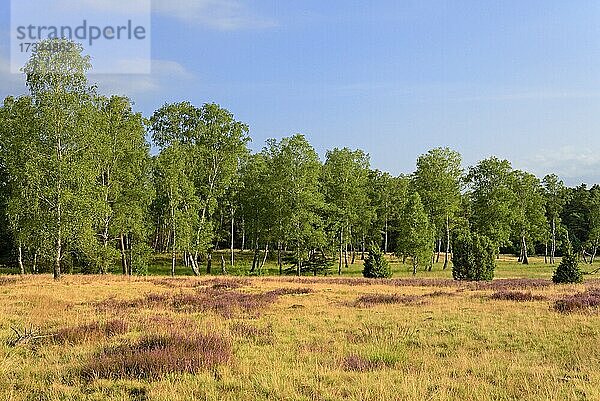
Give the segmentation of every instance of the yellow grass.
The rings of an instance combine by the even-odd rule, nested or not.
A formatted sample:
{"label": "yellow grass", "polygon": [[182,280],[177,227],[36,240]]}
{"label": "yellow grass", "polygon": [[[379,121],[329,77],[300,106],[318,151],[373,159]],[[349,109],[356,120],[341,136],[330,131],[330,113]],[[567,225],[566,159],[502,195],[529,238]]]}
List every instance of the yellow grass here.
{"label": "yellow grass", "polygon": [[[397,287],[389,285],[352,285],[328,282],[305,283],[273,278],[252,278],[240,288],[221,290],[248,293],[259,293],[282,288],[311,288],[314,293],[282,295],[255,316],[240,313],[227,319],[217,313],[182,310],[164,305],[130,308],[117,301],[141,299],[147,294],[192,294],[211,284],[210,279],[123,278],[116,276],[69,276],[56,283],[48,276],[28,277],[0,286],[0,400],[13,400],[288,400],[600,400],[600,316],[594,313],[560,314],[551,309],[552,301],[562,295],[585,290],[585,285],[550,287],[532,291],[548,299],[534,302],[495,301],[488,298],[492,291],[479,291],[467,288]],[[145,334],[183,332],[187,330],[217,334],[233,344],[233,356],[230,362],[192,374],[173,373],[154,379],[128,378],[113,380],[80,376],[81,369],[107,347],[131,343]],[[76,343],[60,344],[46,338],[9,344],[16,337],[10,327],[22,331],[31,327],[39,335],[53,334],[60,329],[97,321],[104,322],[121,318],[129,323],[129,332],[109,337],[96,337]],[[422,297],[424,304],[393,304],[359,307],[354,303],[358,297],[367,294],[427,295],[435,291],[449,293],[434,297]],[[349,356],[374,362],[372,369],[357,372],[346,365]],[[244,336],[233,327],[240,324],[255,328],[270,340]],[[97,307],[98,302],[110,300],[106,308]]]}

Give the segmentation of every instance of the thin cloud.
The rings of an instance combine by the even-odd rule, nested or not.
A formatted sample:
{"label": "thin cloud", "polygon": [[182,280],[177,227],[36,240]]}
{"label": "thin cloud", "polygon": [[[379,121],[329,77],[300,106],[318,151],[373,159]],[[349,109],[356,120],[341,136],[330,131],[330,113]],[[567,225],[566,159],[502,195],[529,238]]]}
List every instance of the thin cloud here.
{"label": "thin cloud", "polygon": [[551,173],[555,173],[568,183],[574,185],[583,182],[590,184],[600,183],[600,154],[589,149],[571,146],[565,146],[560,148],[543,150],[539,151],[530,158],[521,163],[524,167],[542,177],[547,174]]}
{"label": "thin cloud", "polygon": [[196,77],[183,66],[175,61],[167,60],[152,60],[152,73],[144,75],[112,74],[100,74],[91,76],[91,81],[97,82],[99,89],[102,93],[114,93],[131,97],[137,95],[158,92],[177,83],[193,80]]}
{"label": "thin cloud", "polygon": [[250,29],[264,29],[274,27],[278,25],[275,20],[260,15],[255,12],[242,0],[152,0],[150,9],[150,0],[56,0],[53,4],[53,10],[61,10],[68,14],[79,12],[96,12],[106,14],[122,15],[126,14],[143,15],[151,10],[155,14],[177,19],[191,24],[200,25],[213,29],[226,31]]}
{"label": "thin cloud", "polygon": [[249,29],[262,29],[271,28],[277,26],[276,21],[256,14],[249,7],[238,0],[154,0],[152,4],[154,13],[182,20],[188,23],[193,23],[214,29],[227,31]]}

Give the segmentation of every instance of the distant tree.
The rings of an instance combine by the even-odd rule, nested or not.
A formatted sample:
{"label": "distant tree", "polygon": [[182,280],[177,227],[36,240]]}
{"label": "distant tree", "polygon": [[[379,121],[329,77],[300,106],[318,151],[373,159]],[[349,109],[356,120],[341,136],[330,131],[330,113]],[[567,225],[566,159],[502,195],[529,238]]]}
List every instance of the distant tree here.
{"label": "distant tree", "polygon": [[389,264],[384,255],[378,246],[372,243],[369,248],[368,255],[364,262],[363,276],[367,278],[388,278],[392,276],[392,272],[390,268]]}
{"label": "distant tree", "polygon": [[337,242],[339,246],[339,253],[338,274],[342,273],[342,265],[348,266],[347,251],[348,243],[352,243],[352,230],[364,224],[370,218],[371,214],[367,189],[369,166],[369,157],[361,150],[353,151],[347,148],[336,149],[326,152],[326,160],[323,166],[321,176],[321,186],[327,206],[329,231],[337,237]]}
{"label": "distant tree", "polygon": [[578,259],[576,255],[571,252],[567,252],[562,258],[561,262],[554,273],[552,279],[553,282],[557,284],[570,283],[579,283],[583,282],[583,276],[581,271],[579,268]]}
{"label": "distant tree", "polygon": [[196,259],[192,256],[196,242],[196,230],[198,226],[198,212],[200,203],[196,195],[194,185],[188,174],[188,156],[180,144],[174,144],[166,148],[155,158],[154,167],[154,183],[157,195],[154,204],[154,209],[160,217],[160,221],[164,221],[168,232],[168,241],[171,253],[171,276],[175,275],[176,260],[179,252],[185,252],[185,258],[195,275],[200,275]]}
{"label": "distant tree", "polygon": [[147,218],[149,206],[154,196],[154,190],[151,180],[151,163],[148,144],[145,139],[144,120],[140,113],[133,113],[129,99],[115,96],[109,98],[99,97],[98,129],[93,154],[100,170],[97,187],[99,211],[97,225],[99,246],[94,248],[101,272],[106,273],[113,264],[115,248],[112,242],[117,241],[120,254],[123,274],[131,274],[131,256],[132,247],[139,247],[147,240],[149,228]]}
{"label": "distant tree", "polygon": [[461,179],[463,172],[461,165],[461,155],[457,152],[448,148],[434,148],[417,159],[417,168],[414,174],[414,185],[421,199],[436,233],[437,247],[437,262],[439,260],[442,242],[443,236],[446,244],[445,250],[444,269],[447,267],[449,259],[450,239],[450,230],[460,206],[461,192]]}
{"label": "distant tree", "polygon": [[419,194],[414,191],[409,197],[400,220],[398,230],[398,239],[396,253],[398,255],[410,256],[412,259],[413,271],[413,275],[416,274],[418,266],[428,266],[432,261],[433,239],[433,231],[427,214],[421,202]]}
{"label": "distant tree", "polygon": [[492,280],[494,276],[496,251],[497,248],[493,242],[483,235],[469,232],[470,231],[462,229],[457,231],[453,237],[453,246],[452,273],[455,280],[466,280],[471,281]]}
{"label": "distant tree", "polygon": [[586,185],[583,184],[577,187],[569,189],[568,200],[563,209],[561,219],[567,231],[569,244],[573,247],[573,253],[582,255],[585,259],[585,245],[589,243],[591,230],[591,194]]}
{"label": "distant tree", "polygon": [[251,155],[244,160],[240,167],[240,187],[236,194],[236,202],[238,206],[240,216],[243,222],[242,239],[242,248],[245,248],[246,238],[248,236],[251,247],[254,251],[254,255],[251,270],[254,271],[258,262],[258,246],[259,242],[265,242],[270,240],[270,230],[274,220],[273,216],[278,212],[273,206],[275,196],[270,192],[269,171],[267,160],[267,156],[262,152],[260,153]]}
{"label": "distant tree", "polygon": [[470,222],[473,231],[486,236],[494,242],[498,247],[509,244],[513,219],[513,208],[517,200],[512,183],[512,167],[508,161],[492,157],[481,161],[477,165],[470,167],[466,179],[468,186],[468,193],[471,201]]}
{"label": "distant tree", "polygon": [[547,230],[547,221],[545,215],[545,199],[543,189],[538,178],[531,174],[516,169],[513,173],[512,185],[513,191],[516,197],[512,209],[512,213],[513,219],[512,224],[513,236],[518,239],[521,245],[521,254],[520,259],[524,265],[529,263],[528,254],[528,245],[529,241],[534,242],[543,239]]}
{"label": "distant tree", "polygon": [[282,243],[285,239],[295,251],[296,274],[300,275],[302,271],[302,264],[305,259],[304,255],[315,249],[322,248],[324,240],[323,226],[319,212],[322,207],[323,199],[318,187],[321,164],[316,152],[303,135],[298,134],[291,137],[284,138],[278,142],[274,140],[268,141],[265,153],[269,174],[270,193],[273,197],[276,216],[275,222],[278,241],[278,252],[280,252]]}
{"label": "distant tree", "polygon": [[248,128],[245,124],[235,120],[234,116],[228,111],[215,104],[205,104],[199,109],[188,102],[167,104],[156,111],[150,119],[153,142],[163,150],[173,146],[178,146],[178,152],[184,155],[187,162],[185,175],[193,184],[195,198],[199,204],[195,237],[189,238],[191,242],[186,246],[192,256],[188,259],[192,268],[197,274],[197,260],[200,253],[207,254],[207,273],[210,273],[213,242],[217,225],[212,221],[212,217],[217,208],[217,202],[225,196],[240,165],[241,159],[247,154]]}
{"label": "distant tree", "polygon": [[[377,170],[372,170],[369,175],[368,194],[374,213],[372,224],[372,231],[367,234],[370,239],[380,241],[382,238],[383,252],[386,253],[390,250],[390,234],[403,209],[406,202],[408,185],[409,180],[404,176],[394,177],[388,173]],[[365,245],[365,238],[362,238],[363,252]]]}
{"label": "distant tree", "polygon": [[546,214],[550,227],[550,238],[551,242],[550,259],[550,263],[554,265],[557,246],[557,228],[561,223],[561,216],[564,206],[567,201],[568,191],[563,182],[554,173],[549,175],[545,176],[542,182],[544,188],[544,192],[546,200]]}
{"label": "distant tree", "polygon": [[[10,198],[10,180],[4,159],[0,156],[0,258],[4,258],[10,255],[11,249],[13,245],[13,240],[8,220],[8,202]],[[2,118],[0,115],[0,126],[3,126]],[[1,144],[0,147],[0,154],[4,153],[1,149]],[[0,139],[2,134],[0,132]],[[1,108],[0,113],[2,113]]]}
{"label": "distant tree", "polygon": [[592,265],[597,255],[598,247],[600,243],[600,186],[595,185],[590,191],[589,206],[589,228],[590,230],[587,244],[590,248],[590,256],[589,263]]}

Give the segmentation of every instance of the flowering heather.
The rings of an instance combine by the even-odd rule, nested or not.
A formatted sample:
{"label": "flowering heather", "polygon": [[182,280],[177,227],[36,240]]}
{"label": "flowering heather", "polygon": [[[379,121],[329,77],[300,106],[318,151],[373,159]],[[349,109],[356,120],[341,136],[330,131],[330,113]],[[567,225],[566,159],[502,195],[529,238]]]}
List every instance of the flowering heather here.
{"label": "flowering heather", "polygon": [[506,300],[520,302],[533,301],[537,301],[546,300],[547,297],[540,295],[535,295],[530,292],[510,291],[504,290],[495,292],[488,298],[495,300]]}
{"label": "flowering heather", "polygon": [[415,305],[422,305],[428,302],[423,297],[415,295],[382,294],[369,294],[361,296],[356,300],[355,305],[361,307],[369,307],[381,304],[392,304]]}
{"label": "flowering heather", "polygon": [[164,308],[191,313],[198,312],[213,312],[222,316],[230,318],[240,313],[255,316],[262,310],[277,300],[279,296],[310,293],[314,290],[307,288],[282,288],[260,293],[251,293],[231,291],[219,284],[215,287],[199,287],[194,292],[158,293],[148,293],[144,297],[129,301],[120,301],[112,299],[108,299],[95,304],[97,309],[104,310],[127,308]]}
{"label": "flowering heather", "polygon": [[586,291],[572,295],[569,295],[555,301],[554,306],[554,310],[563,313],[568,313],[582,311],[597,311],[600,307],[600,288],[591,288]]}
{"label": "flowering heather", "polygon": [[512,290],[546,288],[553,285],[552,280],[542,279],[523,278],[505,279],[497,279],[490,282],[473,282],[457,281],[452,279],[434,278],[410,278],[388,279],[372,279],[343,277],[335,278],[286,277],[284,278],[265,278],[264,281],[288,282],[307,284],[333,284],[355,286],[387,285],[399,287],[440,287],[457,288],[475,290]]}
{"label": "flowering heather", "polygon": [[210,369],[222,364],[228,363],[232,358],[232,346],[230,340],[218,335],[210,335],[195,333],[178,333],[169,335],[147,335],[135,343],[113,347],[107,347],[88,361],[81,371],[81,376],[88,379],[102,378],[107,379],[157,379],[166,374],[173,373],[188,373],[193,374],[205,369]]}

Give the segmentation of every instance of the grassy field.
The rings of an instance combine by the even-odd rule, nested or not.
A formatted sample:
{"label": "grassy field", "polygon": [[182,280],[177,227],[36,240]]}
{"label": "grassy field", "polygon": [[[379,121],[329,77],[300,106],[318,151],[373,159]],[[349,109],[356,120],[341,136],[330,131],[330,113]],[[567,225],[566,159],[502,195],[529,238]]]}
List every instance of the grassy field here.
{"label": "grassy field", "polygon": [[[516,257],[509,255],[501,255],[497,262],[497,267],[495,273],[495,278],[551,278],[556,266],[545,264],[543,257],[530,257],[530,265],[523,265],[517,262]],[[251,251],[235,252],[235,261],[233,269],[229,262],[231,254],[227,251],[215,253],[213,257],[212,270],[213,274],[220,274],[220,255],[223,254],[226,265],[226,270],[229,275],[243,276],[248,275],[258,275],[258,272],[251,274],[249,272],[252,262],[253,255]],[[417,277],[430,278],[452,278],[451,262],[446,270],[443,270],[443,253],[439,263],[434,264],[431,272],[419,267]],[[170,276],[171,260],[169,255],[156,256],[149,271],[149,275]],[[405,264],[398,258],[388,255],[394,277],[412,277],[412,267],[409,262]],[[362,277],[363,263],[358,253],[353,264],[349,264],[348,268],[343,267],[342,276]],[[278,275],[278,268],[275,254],[271,252],[260,275],[267,276],[273,276]],[[191,268],[187,268],[178,260],[176,275],[189,276],[193,275]],[[584,272],[596,270],[600,265],[600,261],[596,261],[593,267],[586,264],[580,264]],[[332,265],[328,273],[329,276],[337,276],[337,265]],[[199,264],[202,274],[205,268],[205,264]],[[260,258],[262,262],[262,253]]]}
{"label": "grassy field", "polygon": [[[530,267],[519,266],[511,258],[502,259],[493,283],[458,283],[449,279],[451,271],[420,272],[413,280],[406,265],[394,264],[395,280],[374,280],[346,277],[180,277],[65,276],[59,283],[46,276],[0,276],[0,400],[13,400],[365,400],[600,400],[600,317],[596,308],[600,303],[600,282],[587,275],[584,285],[555,286],[548,280],[553,270],[536,259]],[[360,274],[358,264],[344,272],[347,276]]]}

